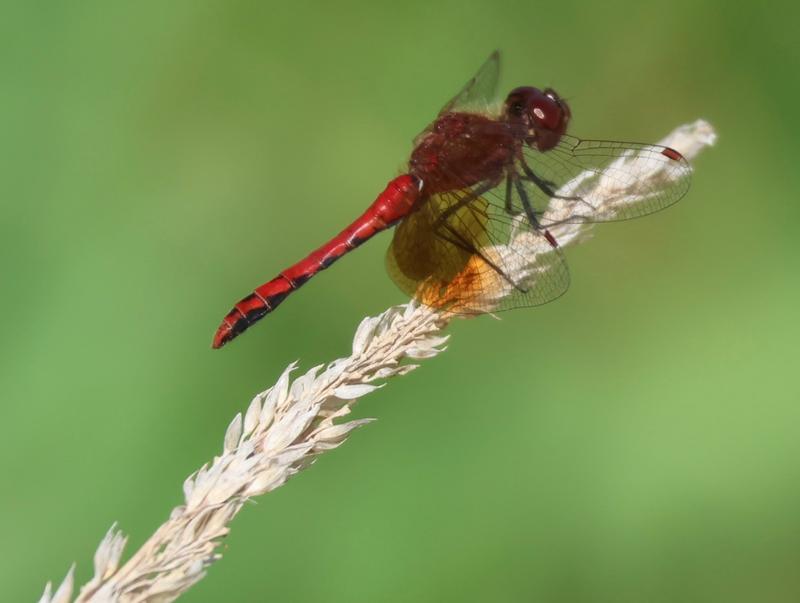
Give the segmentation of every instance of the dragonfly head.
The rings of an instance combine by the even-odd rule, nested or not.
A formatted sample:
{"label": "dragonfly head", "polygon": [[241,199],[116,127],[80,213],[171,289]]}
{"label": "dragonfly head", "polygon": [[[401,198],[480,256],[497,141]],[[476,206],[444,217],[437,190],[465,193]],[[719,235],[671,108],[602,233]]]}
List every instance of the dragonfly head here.
{"label": "dragonfly head", "polygon": [[507,96],[504,106],[504,113],[506,121],[520,129],[520,133],[529,145],[534,145],[541,151],[552,149],[559,141],[566,130],[571,114],[569,107],[565,100],[561,99],[555,91],[549,88],[542,90],[532,87],[520,87],[515,89]]}

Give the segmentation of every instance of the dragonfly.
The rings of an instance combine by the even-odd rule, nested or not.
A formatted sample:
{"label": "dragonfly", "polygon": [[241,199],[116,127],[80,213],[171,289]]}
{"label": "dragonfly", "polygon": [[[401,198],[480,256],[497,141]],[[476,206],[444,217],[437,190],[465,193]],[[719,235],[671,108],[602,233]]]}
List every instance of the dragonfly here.
{"label": "dragonfly", "polygon": [[566,134],[572,115],[567,101],[552,89],[523,86],[511,90],[502,103],[494,103],[500,71],[500,54],[495,50],[457,95],[442,108],[433,122],[415,138],[406,172],[392,179],[372,204],[351,224],[320,247],[238,301],[223,320],[213,338],[212,348],[222,347],[279,306],[291,294],[323,270],[382,231],[396,227],[386,258],[387,270],[399,288],[425,305],[455,314],[474,315],[545,304],[563,295],[571,280],[563,251],[553,231],[561,225],[628,220],[657,212],[681,200],[689,188],[692,167],[676,149],[653,144],[600,140],[584,140]]}

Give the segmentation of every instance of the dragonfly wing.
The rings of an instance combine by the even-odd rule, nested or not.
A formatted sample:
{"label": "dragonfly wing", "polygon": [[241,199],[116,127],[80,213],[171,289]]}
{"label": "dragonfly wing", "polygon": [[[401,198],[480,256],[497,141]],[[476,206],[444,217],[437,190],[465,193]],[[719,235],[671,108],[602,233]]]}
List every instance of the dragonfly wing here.
{"label": "dragonfly wing", "polygon": [[606,222],[628,220],[657,212],[677,202],[687,193],[691,178],[691,166],[681,154],[671,148],[650,144],[580,139],[565,135],[556,147],[544,152],[525,146],[515,165],[522,186],[515,188],[512,206],[521,211],[526,196],[543,226],[564,223]]}
{"label": "dragonfly wing", "polygon": [[[447,113],[456,112],[479,113],[492,113],[492,103],[496,95],[500,69],[500,53],[496,49],[487,59],[472,78],[468,81],[458,94],[453,97],[439,112],[439,117]],[[427,125],[414,139],[415,147],[423,137],[432,130],[436,121]]]}
{"label": "dragonfly wing", "polygon": [[509,215],[502,207],[488,201],[492,194],[500,194],[490,185],[484,184],[432,196],[396,227],[393,240],[387,255],[387,267],[390,274],[403,291],[430,306],[461,314],[476,314],[544,304],[560,296],[569,287],[569,273],[561,250],[550,245],[542,233],[532,228],[525,217]]}
{"label": "dragonfly wing", "polygon": [[495,98],[500,70],[500,53],[496,49],[487,59],[472,78],[467,82],[460,92],[449,101],[440,111],[440,115],[447,112],[485,110]]}

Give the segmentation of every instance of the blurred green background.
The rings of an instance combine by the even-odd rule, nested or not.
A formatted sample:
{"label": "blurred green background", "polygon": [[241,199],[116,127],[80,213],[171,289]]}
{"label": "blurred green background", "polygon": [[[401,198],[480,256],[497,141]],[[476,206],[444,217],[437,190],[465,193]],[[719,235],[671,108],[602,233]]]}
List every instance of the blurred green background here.
{"label": "blurred green background", "polygon": [[112,522],[119,521],[134,551],[181,499],[181,480],[219,450],[226,423],[295,358],[305,367],[346,354],[358,320],[404,300],[382,268],[389,235],[384,234],[321,275],[251,332],[221,352],[208,347],[217,324],[234,301],[324,241],[362,211],[402,167],[414,137],[496,46],[504,51],[503,87],[551,84],[570,100],[577,136],[655,141],[677,125],[704,116],[719,129],[719,145],[699,157],[692,191],[677,207],[648,219],[598,227],[593,240],[568,252],[574,282],[569,295],[546,307],[453,324],[450,350],[359,403],[357,414],[381,419],[237,519],[220,561],[185,601],[365,601],[764,602],[800,600],[800,453],[798,173],[798,11],[796,3],[657,2],[461,2],[325,3],[196,0],[179,2],[3,2],[1,23],[0,152],[2,308],[0,468],[5,484],[0,502],[0,599],[35,601],[48,579],[59,580],[75,559],[79,584],[91,577],[93,551]]}

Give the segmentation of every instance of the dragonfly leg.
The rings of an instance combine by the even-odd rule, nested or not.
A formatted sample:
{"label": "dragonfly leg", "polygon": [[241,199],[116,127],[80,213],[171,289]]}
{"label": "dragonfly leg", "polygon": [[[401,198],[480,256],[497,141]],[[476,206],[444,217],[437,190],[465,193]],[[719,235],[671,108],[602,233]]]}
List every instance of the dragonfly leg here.
{"label": "dragonfly leg", "polygon": [[[435,233],[442,239],[471,254],[477,255],[489,266],[514,287],[519,289],[518,285],[497,265],[471,243],[447,221],[457,211],[467,206],[479,198],[498,184],[497,182],[489,182],[473,190],[463,198],[445,210],[436,220],[432,226]],[[444,234],[443,229],[449,233],[454,239]]]}
{"label": "dragonfly leg", "polygon": [[[521,201],[525,213],[532,227],[536,230],[541,230],[541,225],[537,217],[526,191],[521,182],[517,174],[514,174],[508,177],[514,184]],[[506,203],[508,204],[508,199]]]}
{"label": "dragonfly leg", "polygon": [[513,181],[510,173],[506,178],[505,205],[505,209],[508,214],[513,217],[518,215],[522,212],[517,212],[513,206],[512,194],[513,188]]}
{"label": "dragonfly leg", "polygon": [[500,276],[512,286],[524,293],[528,291],[521,287],[494,262],[468,241],[457,231],[449,224],[445,224],[444,229],[455,238],[451,238],[438,230],[436,232],[437,236],[446,241],[467,252],[478,256]]}
{"label": "dragonfly leg", "polygon": [[528,197],[527,192],[520,182],[518,175],[514,174],[513,178],[525,212],[531,225],[534,230],[541,232],[550,245],[554,248],[558,248],[558,244],[554,236],[547,229],[543,229],[541,224],[538,219]]}
{"label": "dragonfly leg", "polygon": [[444,223],[457,211],[478,199],[484,194],[496,186],[497,182],[489,182],[473,190],[463,198],[445,210],[437,219],[433,226],[435,230],[440,224]]}
{"label": "dragonfly leg", "polygon": [[[585,205],[590,213],[596,210],[594,206],[580,196],[562,196],[555,193],[554,189],[555,183],[538,177],[527,164],[523,157],[519,157],[519,162],[525,174],[525,179],[532,182],[543,192],[551,198],[569,201],[574,201]],[[572,216],[570,218],[558,221],[548,222],[549,226],[555,226],[560,224],[569,222],[571,223],[583,216]],[[589,221],[589,217],[585,215],[586,221]]]}
{"label": "dragonfly leg", "polygon": [[525,179],[532,182],[546,195],[551,198],[575,201],[583,201],[582,197],[574,196],[563,196],[557,195],[554,189],[555,183],[545,179],[541,178],[534,173],[532,169],[528,166],[523,157],[518,158],[521,167],[525,175]]}

